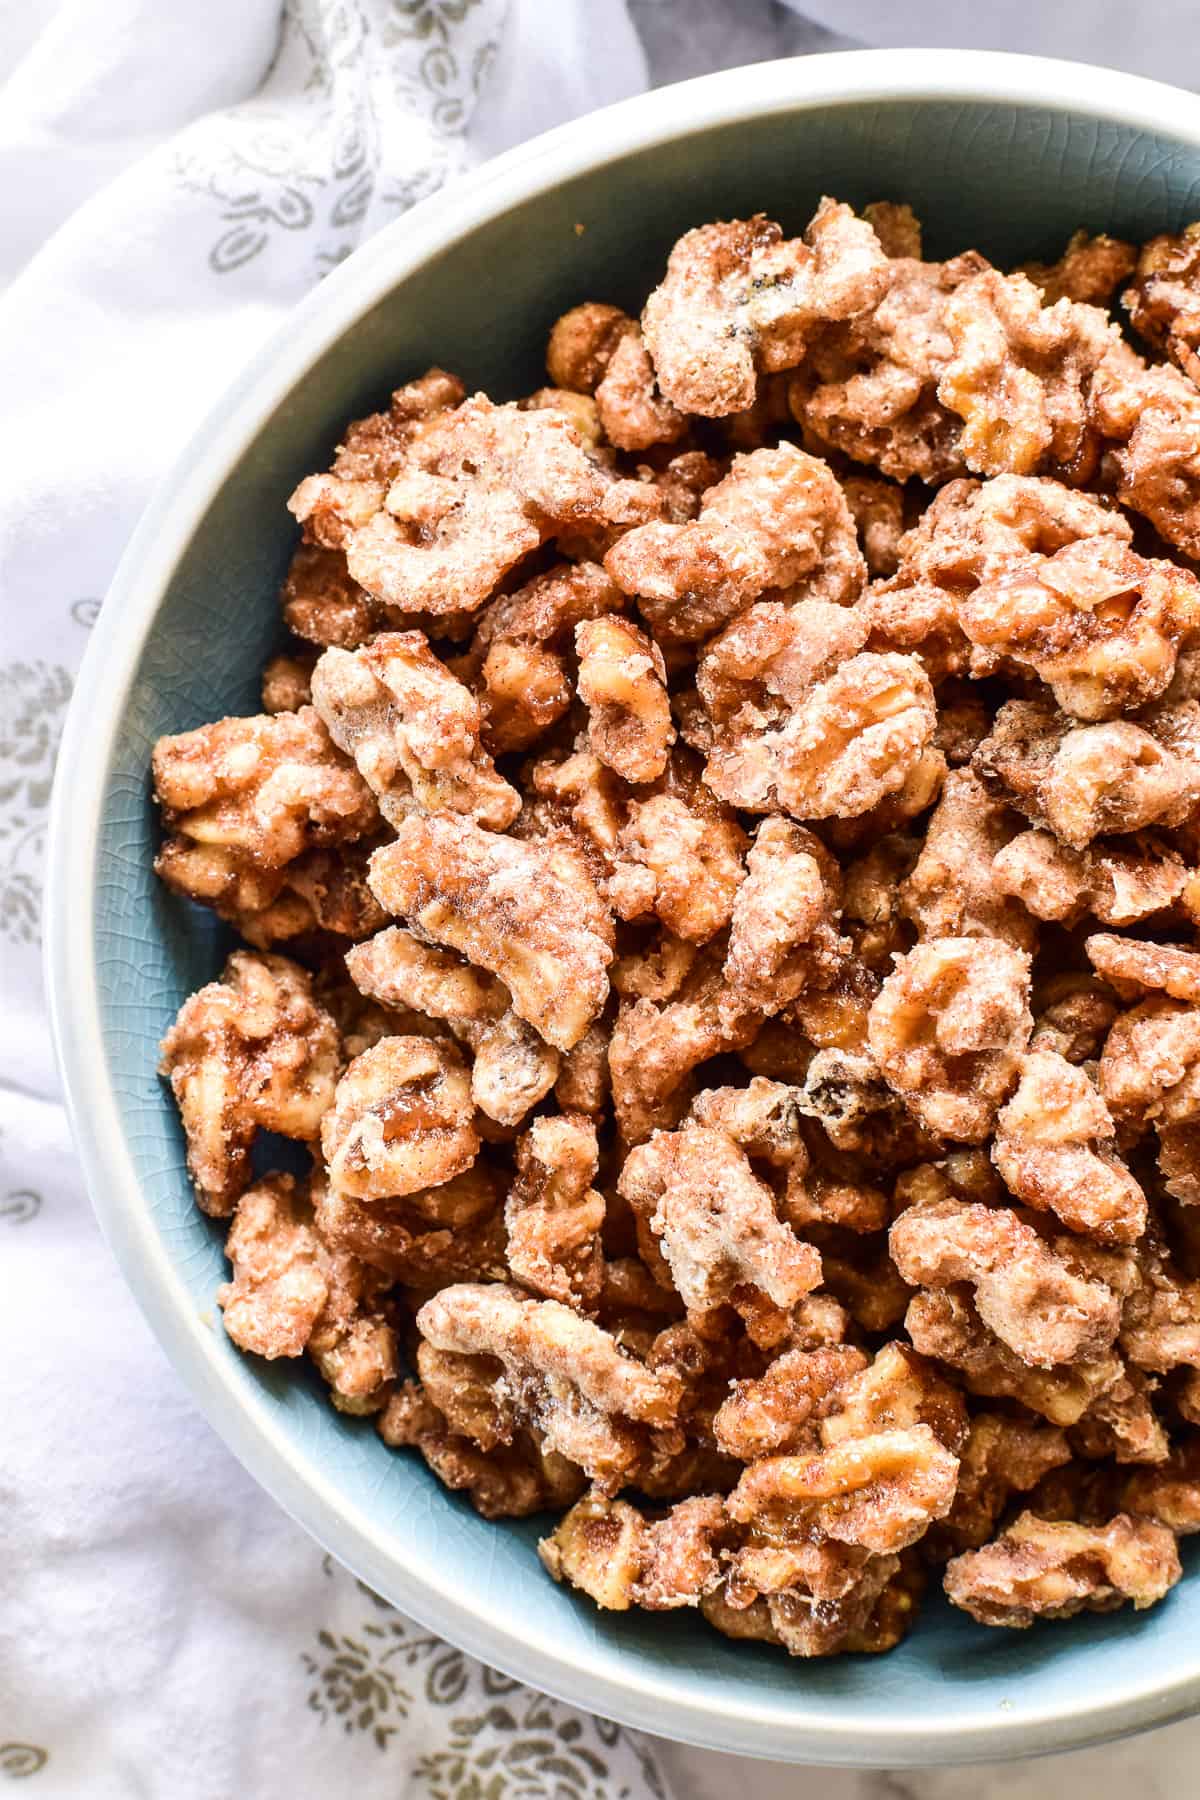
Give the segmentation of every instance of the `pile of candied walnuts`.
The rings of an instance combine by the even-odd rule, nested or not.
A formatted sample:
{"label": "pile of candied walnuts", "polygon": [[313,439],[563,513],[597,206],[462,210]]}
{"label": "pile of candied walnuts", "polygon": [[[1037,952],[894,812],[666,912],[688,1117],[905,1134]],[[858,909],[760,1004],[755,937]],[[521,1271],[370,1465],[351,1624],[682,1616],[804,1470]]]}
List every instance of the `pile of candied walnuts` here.
{"label": "pile of candied walnuts", "polygon": [[[562,1512],[540,1549],[547,1570],[610,1609],[697,1607],[717,1630],[807,1656],[891,1648],[907,1631],[931,1573],[975,1620],[1009,1626],[1159,1600],[1180,1576],[1177,1539],[1200,1525],[1200,584],[1200,227],[1143,248],[1079,234],[1056,264],[1004,275],[974,252],[930,264],[908,208],[822,203],[801,239],[762,218],[703,226],[679,240],[639,322],[609,304],[577,306],[550,332],[547,388],[500,406],[435,368],[347,430],[329,471],[305,478],[289,503],[304,532],[281,593],[292,646],[265,669],[262,712],[161,739],[154,755],[163,881],[229,920],[246,944],[182,1009],[162,1044],[200,1206],[228,1223],[224,1326],[246,1352],[313,1359],[339,1410],[373,1416],[385,1444],[412,1449],[488,1518]],[[251,1157],[260,1129],[311,1147],[311,1175],[261,1174]],[[1107,309],[1119,288],[1139,354]]]}

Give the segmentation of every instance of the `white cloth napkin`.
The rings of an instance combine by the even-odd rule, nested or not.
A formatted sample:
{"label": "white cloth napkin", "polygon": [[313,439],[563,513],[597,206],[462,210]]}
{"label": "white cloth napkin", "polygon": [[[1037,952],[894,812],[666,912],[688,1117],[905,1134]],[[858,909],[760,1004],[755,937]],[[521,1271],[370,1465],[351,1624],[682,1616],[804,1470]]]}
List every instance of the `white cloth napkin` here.
{"label": "white cloth napkin", "polygon": [[[4,1429],[0,1468],[0,1776],[47,1800],[310,1800],[353,1793],[363,1800],[642,1800],[663,1790],[645,1743],[506,1682],[423,1633],[341,1571],[255,1487],[194,1410],[125,1290],[90,1213],[66,1130],[43,1013],[38,951],[42,842],[56,744],[78,661],[118,557],[148,493],[221,387],[303,292],[372,230],[483,158],[539,130],[647,85],[644,40],[654,81],[840,42],[968,42],[1069,54],[1200,84],[1193,0],[970,7],[933,0],[790,0],[816,27],[769,0],[596,0],[243,0],[0,0],[0,1415]],[[893,1777],[778,1770],[659,1746],[682,1796],[719,1800],[746,1783],[761,1796],[950,1799],[963,1775]],[[1141,1744],[1056,1764],[1061,1792],[1115,1794],[1147,1780]],[[1160,1735],[1156,1792],[1184,1792],[1198,1727]],[[974,1774],[981,1794],[1036,1800],[1044,1778],[1022,1770]]]}
{"label": "white cloth napkin", "polygon": [[43,1014],[37,945],[42,838],[55,746],[79,657],[115,563],[149,491],[221,388],[292,303],[368,234],[490,153],[646,84],[643,52],[617,0],[249,0],[70,0],[0,9],[0,468],[0,1336],[0,1517],[0,1781],[24,1779],[42,1800],[230,1800],[308,1800],[319,1795],[546,1795],[639,1800],[663,1792],[649,1749],[629,1735],[506,1681],[420,1631],[332,1563],[247,1477],[195,1411],[129,1298],[91,1217],[65,1127]]}

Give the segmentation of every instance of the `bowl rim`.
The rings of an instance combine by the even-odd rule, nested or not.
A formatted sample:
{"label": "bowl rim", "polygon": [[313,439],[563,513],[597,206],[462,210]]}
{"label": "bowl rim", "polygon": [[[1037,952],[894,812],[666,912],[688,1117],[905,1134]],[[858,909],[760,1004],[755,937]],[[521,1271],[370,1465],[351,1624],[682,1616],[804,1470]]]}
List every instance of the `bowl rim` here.
{"label": "bowl rim", "polygon": [[746,1700],[714,1710],[683,1687],[675,1670],[624,1679],[600,1643],[563,1654],[551,1637],[522,1635],[500,1601],[487,1612],[448,1590],[438,1571],[407,1566],[377,1540],[371,1522],[326,1477],[301,1473],[270,1401],[235,1385],[231,1368],[187,1296],[149,1212],[136,1199],[139,1187],[105,1057],[94,953],[94,872],[106,775],[136,665],[180,556],[227,474],[272,411],[321,354],[407,276],[484,222],[578,175],[640,150],[739,120],[870,100],[994,102],[1082,114],[1200,146],[1200,102],[1184,89],[1088,64],[1005,53],[913,48],[797,57],[725,70],[634,97],[562,125],[460,177],[373,236],[297,305],[254,353],[192,436],[153,496],[128,542],[83,660],[61,740],[49,821],[45,884],[45,974],[52,1031],[72,1132],[98,1221],[134,1297],[202,1413],[259,1484],[326,1549],[424,1626],[519,1680],[627,1726],[700,1747],[785,1761],[859,1767],[914,1766],[1010,1758],[1082,1747],[1200,1712],[1200,1653],[1170,1676],[1139,1680],[1135,1656],[1117,1699],[1080,1696],[1071,1706],[984,1704],[945,1723],[889,1705],[885,1714],[832,1722],[799,1685],[786,1718]]}

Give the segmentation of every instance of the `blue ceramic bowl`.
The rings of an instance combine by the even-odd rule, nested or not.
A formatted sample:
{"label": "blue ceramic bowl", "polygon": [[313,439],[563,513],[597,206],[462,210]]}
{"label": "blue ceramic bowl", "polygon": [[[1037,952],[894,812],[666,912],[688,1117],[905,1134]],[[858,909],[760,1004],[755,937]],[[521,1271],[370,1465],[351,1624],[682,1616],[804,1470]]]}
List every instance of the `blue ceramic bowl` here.
{"label": "blue ceramic bowl", "polygon": [[912,51],[818,57],[728,72],[616,106],[512,153],[393,224],[325,280],[227,393],[151,505],[127,552],[89,649],[62,745],[50,850],[47,966],[57,1041],[76,1134],[97,1211],[131,1287],[201,1408],[269,1493],[379,1592],[460,1646],[517,1676],[617,1720],[720,1749],[812,1762],[893,1766],[1029,1754],[1113,1736],[1200,1709],[1200,1568],[1193,1557],[1184,1580],[1160,1607],[1016,1633],[983,1629],[934,1598],[907,1644],[890,1656],[805,1664],[763,1647],[728,1643],[691,1615],[605,1616],[545,1576],[533,1552],[537,1524],[486,1524],[411,1457],[387,1451],[369,1426],[337,1415],[303,1374],[239,1355],[214,1322],[214,1291],[224,1274],[219,1235],[192,1204],[176,1110],[155,1074],[156,1042],[183,997],[217,972],[223,947],[212,921],[168,895],[150,872],[157,831],[147,771],[155,737],[257,707],[257,673],[277,634],[276,592],[295,534],[283,502],[302,473],[324,466],[343,420],[379,405],[393,386],[438,360],[499,398],[537,386],[547,327],[570,304],[594,296],[636,307],[683,228],[761,209],[798,231],[823,192],[847,199],[908,198],[926,222],[932,255],[975,245],[1001,263],[1053,254],[1077,225],[1139,239],[1200,215],[1200,104],[1190,94],[1091,68],[1015,57]]}

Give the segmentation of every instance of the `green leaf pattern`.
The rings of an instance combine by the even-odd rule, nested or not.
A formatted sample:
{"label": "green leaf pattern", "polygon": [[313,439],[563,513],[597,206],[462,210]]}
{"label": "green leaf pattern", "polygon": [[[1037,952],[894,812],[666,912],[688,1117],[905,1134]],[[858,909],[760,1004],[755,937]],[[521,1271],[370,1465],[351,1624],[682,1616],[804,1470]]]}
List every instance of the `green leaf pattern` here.
{"label": "green leaf pattern", "polygon": [[[348,1734],[367,1733],[381,1752],[403,1755],[405,1736],[401,1728],[415,1708],[446,1710],[440,1746],[412,1759],[402,1791],[423,1794],[430,1800],[643,1800],[668,1800],[662,1778],[648,1747],[613,1724],[577,1712],[478,1663],[401,1616],[360,1581],[355,1587],[373,1609],[353,1635],[321,1630],[300,1662],[309,1683],[307,1706],[327,1724]],[[640,1779],[635,1790],[614,1767],[614,1751],[620,1750],[619,1770],[635,1768]],[[339,1570],[328,1556],[323,1567],[332,1579]]]}

